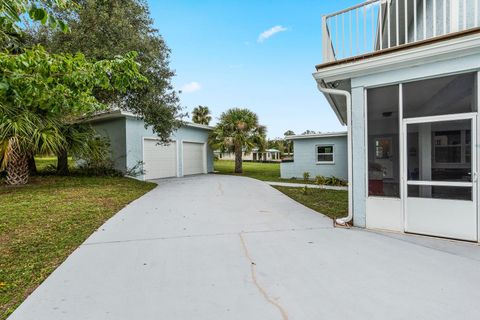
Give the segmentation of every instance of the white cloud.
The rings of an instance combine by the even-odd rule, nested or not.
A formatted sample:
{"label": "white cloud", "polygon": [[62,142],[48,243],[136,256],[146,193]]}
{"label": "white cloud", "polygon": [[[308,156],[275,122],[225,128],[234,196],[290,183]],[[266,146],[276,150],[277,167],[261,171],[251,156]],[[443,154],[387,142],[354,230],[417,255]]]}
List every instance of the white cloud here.
{"label": "white cloud", "polygon": [[186,84],[185,84],[181,87],[181,91],[187,93],[191,93],[197,91],[201,89],[201,87],[200,83],[194,81]]}
{"label": "white cloud", "polygon": [[278,25],[266,30],[260,34],[257,41],[260,43],[263,42],[277,33],[287,31],[288,29],[280,25]]}

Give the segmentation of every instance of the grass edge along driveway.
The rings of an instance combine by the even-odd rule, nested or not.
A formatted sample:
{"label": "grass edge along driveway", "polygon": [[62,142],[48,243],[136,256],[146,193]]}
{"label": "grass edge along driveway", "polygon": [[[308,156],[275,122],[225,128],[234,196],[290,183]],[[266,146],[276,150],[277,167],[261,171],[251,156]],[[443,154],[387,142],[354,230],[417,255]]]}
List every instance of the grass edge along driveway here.
{"label": "grass edge along driveway", "polygon": [[[275,186],[275,188],[291,198],[307,207],[327,216],[331,218],[337,218],[346,216],[348,211],[348,192],[341,190],[331,190],[308,188],[305,193],[302,187],[289,187]],[[235,175],[244,176],[264,181],[295,183],[306,183],[301,179],[280,179],[280,163],[247,162],[243,162],[243,174],[238,174],[234,173],[234,161],[226,160],[217,160],[214,164],[214,168],[220,174]],[[307,184],[313,184],[313,181],[309,181]]]}
{"label": "grass edge along driveway", "polygon": [[0,319],[6,319],[25,298],[39,285],[82,243],[102,224],[126,205],[154,188],[156,184],[118,177],[64,177],[47,176],[43,177],[33,177],[29,185],[15,188],[0,186]]}
{"label": "grass edge along driveway", "polygon": [[348,191],[312,188],[305,189],[300,187],[295,187],[273,186],[273,187],[291,198],[307,207],[316,211],[333,219],[347,216],[348,210]]}
{"label": "grass edge along driveway", "polygon": [[235,173],[234,170],[235,162],[232,160],[215,160],[214,163],[214,169],[217,174],[235,175],[249,177],[257,179],[263,181],[280,182],[291,183],[298,183],[315,184],[314,180],[306,181],[306,182],[301,178],[284,179],[280,178],[280,163],[256,162],[246,162],[244,161],[242,165],[243,169],[243,173],[241,174]]}

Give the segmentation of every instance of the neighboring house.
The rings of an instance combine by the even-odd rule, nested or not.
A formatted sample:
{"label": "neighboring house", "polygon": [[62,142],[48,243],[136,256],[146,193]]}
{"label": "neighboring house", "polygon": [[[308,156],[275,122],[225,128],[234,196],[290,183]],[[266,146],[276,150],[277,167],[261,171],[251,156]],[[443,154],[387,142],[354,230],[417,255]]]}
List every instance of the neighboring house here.
{"label": "neighboring house", "polygon": [[294,151],[293,160],[289,160],[281,163],[281,178],[287,179],[294,178],[302,178],[305,171],[308,172],[312,179],[318,176],[331,177],[333,176],[346,181],[348,178],[347,135],[346,131],[336,133],[312,134],[287,136],[286,140],[292,140]]}
{"label": "neighboring house", "polygon": [[135,178],[144,180],[171,177],[179,177],[187,175],[198,174],[213,172],[213,153],[207,142],[209,133],[213,128],[208,126],[191,123],[187,123],[172,134],[171,138],[172,142],[167,145],[159,144],[156,135],[149,126],[146,130],[143,120],[128,112],[114,111],[97,115],[87,120],[100,135],[108,138],[111,145],[111,156],[116,169],[125,172],[143,163],[144,174]]}
{"label": "neighboring house", "polygon": [[[268,149],[264,151],[259,151],[259,148],[255,148],[250,152],[243,151],[242,160],[247,161],[259,161],[257,162],[266,161],[276,161],[281,162],[281,152],[276,149]],[[232,152],[222,152],[217,150],[214,153],[216,157],[220,160],[235,160],[235,154]]]}
{"label": "neighboring house", "polygon": [[281,153],[279,150],[275,149],[271,148],[273,149],[268,149],[263,152],[258,151],[258,149],[254,149],[252,153],[253,161],[281,161]]}
{"label": "neighboring house", "polygon": [[441,0],[393,0],[389,1],[369,1],[323,17],[323,63],[316,66],[314,78],[341,122],[348,125],[349,136],[350,212],[356,226],[475,241],[479,240],[479,192],[477,174],[480,156],[477,140],[479,136],[478,108],[480,59],[480,18],[479,1]]}

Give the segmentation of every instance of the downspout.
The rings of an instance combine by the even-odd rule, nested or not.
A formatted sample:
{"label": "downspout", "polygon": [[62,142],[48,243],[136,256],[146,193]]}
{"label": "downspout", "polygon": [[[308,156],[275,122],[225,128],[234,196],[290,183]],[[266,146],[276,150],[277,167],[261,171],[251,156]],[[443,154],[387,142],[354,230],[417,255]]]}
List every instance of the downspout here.
{"label": "downspout", "polygon": [[351,126],[351,109],[352,101],[350,92],[343,90],[328,88],[323,80],[320,80],[320,82],[317,82],[317,86],[320,91],[325,94],[336,95],[344,96],[346,101],[347,123],[347,146],[348,168],[348,213],[347,217],[336,219],[336,223],[343,225],[347,225],[353,218],[353,192],[352,194],[353,186],[352,182],[353,174],[352,140],[351,131],[352,131]]}

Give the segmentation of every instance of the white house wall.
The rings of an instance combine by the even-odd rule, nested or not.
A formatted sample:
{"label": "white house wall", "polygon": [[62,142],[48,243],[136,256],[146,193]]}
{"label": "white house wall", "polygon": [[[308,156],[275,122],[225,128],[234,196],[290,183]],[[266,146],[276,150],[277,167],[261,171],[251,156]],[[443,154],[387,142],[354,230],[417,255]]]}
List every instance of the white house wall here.
{"label": "white house wall", "polygon": [[[475,13],[479,19],[480,13],[473,10],[475,0],[435,0],[435,31],[437,36],[445,33],[444,30],[444,21],[446,25],[447,32],[456,32],[464,29],[464,23],[466,23],[466,28],[471,28],[475,26]],[[408,27],[409,42],[413,42],[417,40],[424,40],[424,1],[427,14],[425,18],[426,26],[426,39],[434,37],[434,27],[433,20],[434,0],[418,0],[417,3],[417,17],[416,22],[417,38],[414,40],[414,27],[413,12],[409,12],[410,21]],[[463,20],[464,4],[466,4],[466,21]],[[447,12],[445,22],[444,19],[444,1],[445,3]],[[413,0],[409,0],[408,4],[410,8],[413,7]]]}

